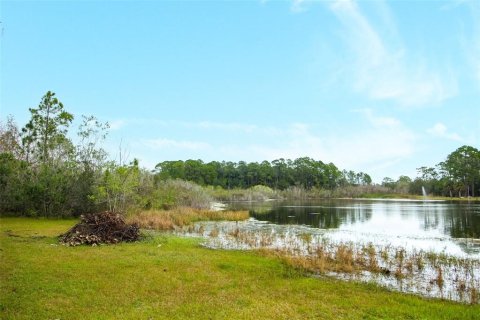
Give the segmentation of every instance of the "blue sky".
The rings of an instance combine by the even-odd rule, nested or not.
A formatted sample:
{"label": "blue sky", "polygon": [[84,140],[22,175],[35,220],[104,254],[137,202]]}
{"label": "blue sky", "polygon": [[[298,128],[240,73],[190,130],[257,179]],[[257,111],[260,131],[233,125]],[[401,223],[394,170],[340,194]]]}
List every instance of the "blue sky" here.
{"label": "blue sky", "polygon": [[142,165],[150,169],[160,161],[183,159],[257,161],[306,156],[336,164],[339,168],[368,172],[378,183],[385,175],[396,179],[400,175],[416,176],[416,168],[424,165],[433,166],[464,143],[480,148],[480,1],[301,1],[105,1],[1,2],[1,78],[0,119],[12,114],[21,127],[29,118],[28,108],[37,106],[46,90],[54,91],[68,110],[78,116],[92,114],[112,125],[105,147],[115,157],[121,144],[131,158],[139,158]]}

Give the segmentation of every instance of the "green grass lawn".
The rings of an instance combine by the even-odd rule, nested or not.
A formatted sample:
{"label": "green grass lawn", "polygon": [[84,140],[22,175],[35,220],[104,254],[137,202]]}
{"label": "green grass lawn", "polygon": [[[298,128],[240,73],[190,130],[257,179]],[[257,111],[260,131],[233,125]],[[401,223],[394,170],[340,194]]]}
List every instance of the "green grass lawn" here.
{"label": "green grass lawn", "polygon": [[201,247],[198,239],[160,236],[136,243],[91,247],[67,247],[57,244],[56,236],[70,228],[76,222],[72,220],[42,220],[11,218],[0,219],[0,319],[7,319],[480,319],[480,305],[471,306],[445,301],[424,299],[419,297],[387,291],[374,285],[350,283],[327,278],[318,279],[306,276],[283,264],[279,260],[262,256],[254,252],[212,250]]}

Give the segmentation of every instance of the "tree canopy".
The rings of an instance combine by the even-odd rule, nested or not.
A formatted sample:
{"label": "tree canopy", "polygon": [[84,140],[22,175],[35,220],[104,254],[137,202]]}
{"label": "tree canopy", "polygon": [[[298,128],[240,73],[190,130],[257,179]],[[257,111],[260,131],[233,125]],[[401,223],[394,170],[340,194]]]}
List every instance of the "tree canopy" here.
{"label": "tree canopy", "polygon": [[292,186],[299,186],[306,189],[317,188],[333,189],[340,186],[351,185],[368,185],[372,183],[371,177],[367,174],[362,172],[356,173],[352,171],[341,171],[332,163],[327,163],[307,157],[303,157],[293,160],[281,158],[273,161],[253,162],[248,163],[243,161],[238,162],[222,162],[214,161],[205,163],[201,160],[183,160],[161,162],[156,165],[157,179],[182,179],[191,181],[201,185],[217,186],[228,189],[237,188],[248,188],[257,185],[264,185],[276,189],[282,190]]}

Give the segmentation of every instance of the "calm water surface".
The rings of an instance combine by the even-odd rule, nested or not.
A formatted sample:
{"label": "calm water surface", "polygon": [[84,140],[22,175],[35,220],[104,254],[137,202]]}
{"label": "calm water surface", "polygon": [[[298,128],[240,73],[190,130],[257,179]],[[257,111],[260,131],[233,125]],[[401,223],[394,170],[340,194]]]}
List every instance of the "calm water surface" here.
{"label": "calm water surface", "polygon": [[321,201],[309,201],[295,202],[291,201],[259,203],[235,203],[230,206],[239,209],[248,209],[254,219],[280,225],[302,225],[317,229],[325,230],[331,239],[341,241],[368,242],[382,243],[447,253],[460,256],[480,257],[480,202],[415,201],[399,200],[323,200]]}

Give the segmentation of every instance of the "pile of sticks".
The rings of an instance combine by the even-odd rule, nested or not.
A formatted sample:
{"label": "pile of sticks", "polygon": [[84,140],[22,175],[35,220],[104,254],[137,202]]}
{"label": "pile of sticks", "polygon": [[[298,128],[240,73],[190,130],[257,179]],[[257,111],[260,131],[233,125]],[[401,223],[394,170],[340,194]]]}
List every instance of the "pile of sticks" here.
{"label": "pile of sticks", "polygon": [[60,242],[68,246],[87,245],[96,245],[104,243],[111,244],[122,242],[127,242],[136,241],[139,237],[139,227],[136,225],[128,225],[121,214],[107,211],[99,213],[82,215],[81,217],[81,221],[64,234],[59,236]]}

